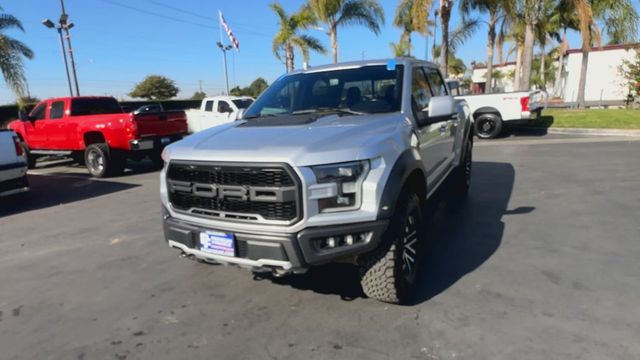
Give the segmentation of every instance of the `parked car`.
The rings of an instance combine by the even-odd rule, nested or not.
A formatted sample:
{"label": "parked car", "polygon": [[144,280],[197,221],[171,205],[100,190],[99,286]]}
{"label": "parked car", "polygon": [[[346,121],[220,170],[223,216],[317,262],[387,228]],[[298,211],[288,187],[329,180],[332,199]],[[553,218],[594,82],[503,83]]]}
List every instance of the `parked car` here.
{"label": "parked car", "polygon": [[20,113],[21,120],[11,122],[8,127],[15,131],[21,140],[27,156],[29,168],[35,167],[37,157],[45,155],[59,155],[72,156],[79,162],[83,162],[93,177],[102,177],[120,174],[124,169],[127,159],[140,160],[148,156],[158,166],[163,165],[160,155],[163,148],[170,143],[180,139],[187,133],[186,117],[183,111],[142,114],[123,113],[116,99],[109,97],[66,97],[43,100],[28,115]]}
{"label": "parked car", "polygon": [[166,164],[161,174],[161,195],[165,237],[168,245],[181,251],[185,256],[211,262],[239,265],[257,272],[266,271],[281,275],[304,272],[312,266],[336,261],[349,262],[360,268],[362,289],[370,297],[390,303],[407,302],[417,282],[420,255],[425,236],[422,215],[423,207],[449,176],[454,189],[461,193],[468,191],[471,179],[473,135],[471,118],[465,102],[453,100],[436,64],[407,58],[346,63],[293,72],[282,77],[269,87],[245,113],[241,120],[202,131],[166,148],[162,155]]}
{"label": "parked car", "polygon": [[164,112],[164,108],[163,108],[162,104],[158,103],[156,104],[150,104],[144,105],[140,107],[133,111],[133,115],[148,113],[157,113]]}
{"label": "parked car", "polygon": [[466,101],[473,115],[475,127],[475,132],[479,138],[490,139],[497,137],[506,125],[513,125],[525,123],[535,117],[539,118],[544,108],[546,108],[547,94],[543,91],[537,90],[526,92],[496,93],[490,94],[468,95],[462,95],[459,82],[456,80],[448,80],[447,84],[452,94],[458,99]]}
{"label": "parked car", "polygon": [[6,196],[29,191],[29,184],[27,176],[27,165],[22,146],[16,134],[9,130],[4,129],[0,129],[0,196]]}
{"label": "parked car", "polygon": [[247,108],[253,103],[254,99],[250,97],[226,96],[217,96],[203,99],[200,108],[196,109],[187,110],[186,113],[188,124],[189,132],[193,133],[215,126],[225,123],[237,120],[242,111]]}

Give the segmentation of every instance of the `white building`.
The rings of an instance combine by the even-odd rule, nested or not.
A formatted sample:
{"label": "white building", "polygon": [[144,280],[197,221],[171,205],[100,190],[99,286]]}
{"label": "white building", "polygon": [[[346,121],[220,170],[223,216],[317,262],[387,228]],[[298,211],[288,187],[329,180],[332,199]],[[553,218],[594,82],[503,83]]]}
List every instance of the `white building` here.
{"label": "white building", "polygon": [[[630,61],[635,58],[636,51],[640,51],[640,44],[628,44],[624,45],[610,45],[592,49],[589,55],[585,93],[585,102],[620,102],[626,99],[628,92],[624,79],[619,72],[619,68],[625,59]],[[566,102],[574,102],[577,96],[580,76],[582,57],[582,49],[572,49],[567,51],[564,58],[564,70],[559,84],[548,84],[547,89],[551,96],[562,99]],[[514,91],[513,77],[507,75],[515,72],[515,63],[507,63],[503,65],[494,65],[494,69],[502,71],[504,77],[496,83],[497,90],[506,92]],[[472,81],[472,92],[477,93],[483,93],[486,86],[486,66],[473,66]]]}

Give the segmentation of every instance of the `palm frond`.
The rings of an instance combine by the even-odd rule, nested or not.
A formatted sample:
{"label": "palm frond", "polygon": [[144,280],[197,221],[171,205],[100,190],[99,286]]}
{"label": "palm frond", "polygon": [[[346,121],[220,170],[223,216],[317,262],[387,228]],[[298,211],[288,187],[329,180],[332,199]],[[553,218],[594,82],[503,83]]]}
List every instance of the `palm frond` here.
{"label": "palm frond", "polygon": [[384,25],[384,10],[378,2],[374,0],[345,0],[343,4],[341,13],[336,22],[337,26],[351,24],[362,25],[368,28],[376,34],[380,34],[380,25]]}
{"label": "palm frond", "polygon": [[7,14],[0,14],[0,31],[8,29],[16,28],[24,32],[24,29],[21,22],[18,19],[11,15]]}
{"label": "palm frond", "polygon": [[455,52],[457,48],[465,43],[475,32],[478,29],[480,22],[478,19],[465,19],[450,33],[449,42],[449,47],[451,52]]}

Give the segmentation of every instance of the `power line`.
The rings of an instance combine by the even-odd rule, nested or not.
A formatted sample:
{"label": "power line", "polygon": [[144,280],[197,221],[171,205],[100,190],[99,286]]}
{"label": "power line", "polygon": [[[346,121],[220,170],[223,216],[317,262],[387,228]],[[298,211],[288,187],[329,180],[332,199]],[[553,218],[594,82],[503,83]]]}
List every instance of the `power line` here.
{"label": "power line", "polygon": [[[210,21],[217,22],[218,20],[216,17],[207,16],[180,8],[166,3],[155,0],[147,0],[152,3],[159,6],[165,7],[172,10],[188,15],[202,19]],[[233,21],[233,28],[237,27],[254,28],[258,27],[271,30],[276,30],[276,27],[270,27],[262,25],[253,24],[249,24],[245,25],[241,22]]]}
{"label": "power line", "polygon": [[[104,2],[113,5],[117,6],[149,16],[153,16],[164,19],[180,23],[191,25],[214,30],[218,30],[220,28],[217,26],[213,26],[187,20],[177,18],[159,13],[140,8],[126,4],[121,3],[113,0],[101,0]],[[238,33],[246,35],[251,35],[267,37],[271,37],[270,35],[254,32],[241,30]]]}

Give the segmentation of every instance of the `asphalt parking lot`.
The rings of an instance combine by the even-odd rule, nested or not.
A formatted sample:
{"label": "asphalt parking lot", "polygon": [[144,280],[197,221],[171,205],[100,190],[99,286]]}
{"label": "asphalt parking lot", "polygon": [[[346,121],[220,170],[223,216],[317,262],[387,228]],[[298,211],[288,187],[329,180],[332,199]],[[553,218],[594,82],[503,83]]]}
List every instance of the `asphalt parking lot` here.
{"label": "asphalt parking lot", "polygon": [[158,196],[158,174],[139,164],[128,176],[92,181],[81,167],[65,166],[38,168],[30,176],[32,191],[26,197],[0,200],[0,357],[4,359],[331,359],[639,359],[640,351],[640,139],[585,138],[541,136],[509,138],[475,144],[473,185],[467,199],[450,200],[442,192],[430,206],[427,226],[429,239],[419,292],[413,306],[393,306],[364,298],[358,287],[357,274],[347,265],[330,265],[295,277],[258,279],[238,268],[204,265],[181,258],[163,242]]}

